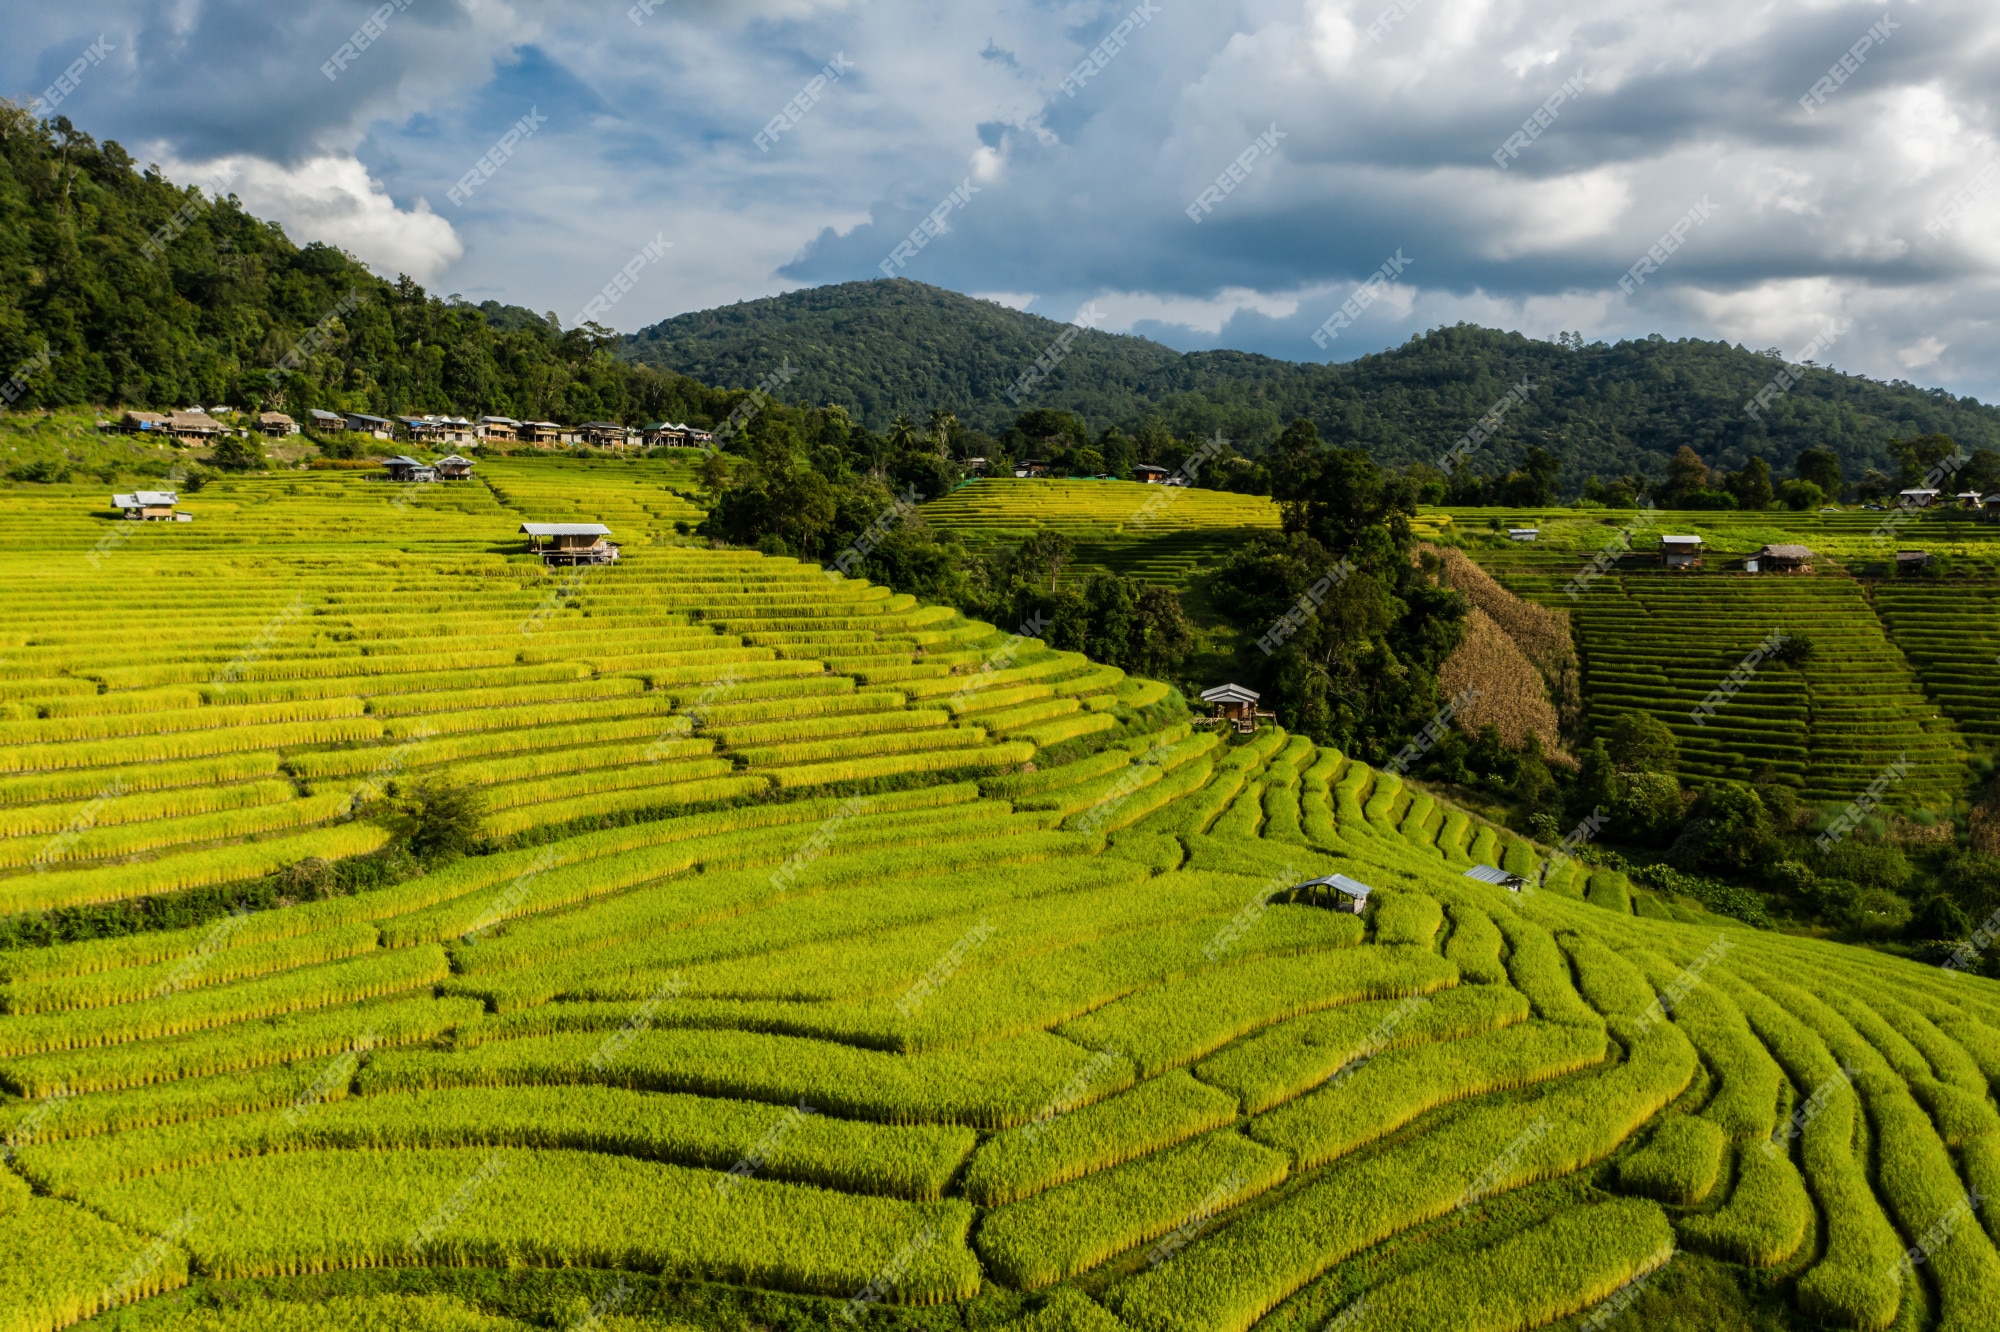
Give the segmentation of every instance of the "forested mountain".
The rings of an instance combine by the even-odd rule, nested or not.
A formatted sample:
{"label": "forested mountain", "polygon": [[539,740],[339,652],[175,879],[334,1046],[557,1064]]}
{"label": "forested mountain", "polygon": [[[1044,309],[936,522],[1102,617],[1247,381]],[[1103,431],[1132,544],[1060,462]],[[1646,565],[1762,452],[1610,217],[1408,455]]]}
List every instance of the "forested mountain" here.
{"label": "forested mountain", "polygon": [[973,428],[1000,435],[1024,407],[1078,412],[1095,431],[1114,424],[1129,432],[1153,415],[1176,435],[1223,433],[1249,452],[1268,444],[1295,417],[1310,417],[1329,443],[1364,447],[1387,464],[1435,461],[1520,380],[1532,384],[1525,403],[1508,412],[1495,439],[1468,457],[1473,471],[1496,474],[1521,465],[1528,448],[1541,445],[1561,460],[1569,489],[1588,476],[1660,475],[1677,448],[1689,446],[1711,463],[1732,469],[1759,455],[1784,472],[1800,449],[1820,445],[1838,453],[1850,480],[1873,468],[1896,472],[1885,446],[1889,438],[1945,433],[1968,448],[2000,446],[2000,410],[1944,392],[1814,368],[1754,420],[1744,406],[1783,366],[1773,356],[1718,342],[1653,338],[1609,344],[1551,343],[1469,325],[1438,329],[1394,349],[1338,365],[1301,364],[1227,350],[1182,354],[1141,337],[1074,331],[1067,356],[1016,405],[1006,392],[1071,326],[898,278],[821,287],[676,317],[628,338],[624,355],[713,383],[753,383],[789,362],[787,396],[842,404],[867,426],[882,430],[894,415],[945,407]]}
{"label": "forested mountain", "polygon": [[313,407],[392,413],[432,411],[559,419],[698,417],[726,414],[730,398],[691,381],[618,360],[600,336],[554,328],[545,318],[517,307],[439,299],[411,281],[385,282],[337,248],[293,245],[280,228],[247,214],[234,199],[217,200],[142,170],[116,142],[97,143],[61,118],[45,124],[0,101],[0,380],[24,370],[15,408],[93,404],[175,408],[193,403],[284,407],[296,416]]}

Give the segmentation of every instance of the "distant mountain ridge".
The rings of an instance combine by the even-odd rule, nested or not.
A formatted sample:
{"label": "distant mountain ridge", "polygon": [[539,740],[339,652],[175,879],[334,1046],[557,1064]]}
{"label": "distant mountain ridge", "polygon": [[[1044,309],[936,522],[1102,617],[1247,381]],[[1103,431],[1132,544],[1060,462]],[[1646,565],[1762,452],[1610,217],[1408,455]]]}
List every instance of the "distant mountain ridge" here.
{"label": "distant mountain ridge", "polygon": [[[1641,471],[1657,476],[1682,444],[1715,464],[1732,468],[1760,455],[1783,475],[1800,448],[1824,445],[1839,454],[1851,480],[1870,468],[1894,469],[1884,445],[1892,437],[1944,432],[1968,447],[2000,447],[2000,409],[1946,392],[1810,367],[1794,370],[1800,381],[1754,417],[1744,407],[1784,366],[1770,356],[1721,342],[1654,337],[1611,344],[1564,345],[1469,325],[1437,329],[1394,349],[1338,364],[1296,363],[1235,351],[1178,352],[1144,338],[1086,330],[902,278],[835,284],[678,316],[625,338],[622,356],[715,385],[751,385],[789,364],[782,397],[843,404],[871,429],[884,429],[896,415],[947,407],[967,425],[999,435],[1028,407],[1076,411],[1096,430],[1156,416],[1178,434],[1221,432],[1249,450],[1271,441],[1290,419],[1309,416],[1329,441],[1366,447],[1385,463],[1436,461],[1512,387],[1527,382],[1526,398],[1467,459],[1476,472],[1502,472],[1538,443],[1563,459],[1567,481]],[[1070,342],[1058,365],[1015,404],[1007,390],[1068,332]]]}

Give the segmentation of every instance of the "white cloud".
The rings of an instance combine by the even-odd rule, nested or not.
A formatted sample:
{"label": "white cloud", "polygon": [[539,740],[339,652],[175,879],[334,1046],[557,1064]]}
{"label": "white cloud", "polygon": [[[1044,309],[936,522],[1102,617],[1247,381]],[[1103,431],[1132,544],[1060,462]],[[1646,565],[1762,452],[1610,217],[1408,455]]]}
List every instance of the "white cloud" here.
{"label": "white cloud", "polygon": [[1949,345],[1934,336],[1926,336],[1911,346],[1899,349],[1896,354],[1898,361],[1905,367],[1914,370],[1937,363]]}
{"label": "white cloud", "polygon": [[978,299],[984,300],[1019,311],[1024,311],[1038,298],[1033,292],[1013,292],[987,291],[967,293]]}
{"label": "white cloud", "polygon": [[249,212],[280,223],[294,243],[321,242],[347,250],[384,277],[406,274],[428,284],[463,255],[465,247],[449,221],[433,213],[426,199],[419,197],[411,208],[402,210],[359,160],[350,155],[333,154],[312,158],[291,167],[245,155],[166,166],[173,179],[214,184],[238,197]]}

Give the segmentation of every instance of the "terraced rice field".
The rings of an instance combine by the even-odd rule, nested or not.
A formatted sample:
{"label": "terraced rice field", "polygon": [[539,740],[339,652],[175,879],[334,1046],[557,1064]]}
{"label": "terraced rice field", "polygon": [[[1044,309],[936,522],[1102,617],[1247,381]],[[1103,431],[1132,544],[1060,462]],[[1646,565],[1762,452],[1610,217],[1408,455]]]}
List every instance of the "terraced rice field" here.
{"label": "terraced rice field", "polygon": [[1971,742],[1991,750],[2000,747],[2000,589],[1962,581],[1905,580],[1876,586],[1871,597],[1894,642],[1915,665],[1929,693]]}
{"label": "terraced rice field", "polygon": [[[1967,750],[1956,726],[1925,693],[1917,672],[1885,631],[1858,582],[1839,577],[1653,572],[1606,575],[1573,600],[1554,576],[1515,574],[1506,580],[1516,593],[1571,610],[1583,669],[1586,711],[1599,727],[1626,711],[1646,711],[1670,726],[1680,743],[1683,773],[1688,777],[1751,780],[1768,769],[1813,801],[1849,801],[1901,754],[1911,769],[1893,795],[1898,805],[1947,805],[1967,781]],[[1762,660],[1737,691],[1696,722],[1692,714],[1774,632],[1811,637],[1815,656],[1802,666]]]}
{"label": "terraced rice field", "polygon": [[[1766,1270],[1784,1307],[1834,1326],[2000,1326],[2000,1255],[1965,1195],[2000,1188],[2000,986],[1875,955],[1762,934],[1676,906],[1637,918],[1623,876],[1586,873],[1403,782],[1273,729],[1228,745],[1193,729],[1165,689],[1029,647],[991,673],[994,630],[784,561],[675,545],[664,500],[576,497],[577,518],[614,512],[626,559],[587,576],[543,616],[555,578],[509,554],[517,497],[564,472],[524,463],[478,488],[425,490],[408,507],[352,478],[234,482],[196,498],[197,523],[150,529],[88,563],[107,521],[7,495],[6,595],[57,612],[0,646],[12,725],[6,809],[25,827],[129,773],[130,798],[186,799],[202,810],[92,820],[90,834],[340,798],[392,756],[514,793],[488,852],[375,891],[168,931],[1,953],[0,1330],[60,1328],[117,1305],[128,1329],[969,1326],[1054,1329],[1530,1328],[1637,1295],[1636,1318],[1688,1271]],[[338,816],[268,834],[218,833],[1,876],[13,912],[50,895],[94,902],[255,871],[293,839],[387,835]],[[1292,888],[1334,870],[1374,886],[1365,917]],[[1462,877],[1478,861],[1540,885],[1519,895]],[[637,766],[686,774],[627,787],[603,775]],[[259,640],[294,595],[308,608]]]}

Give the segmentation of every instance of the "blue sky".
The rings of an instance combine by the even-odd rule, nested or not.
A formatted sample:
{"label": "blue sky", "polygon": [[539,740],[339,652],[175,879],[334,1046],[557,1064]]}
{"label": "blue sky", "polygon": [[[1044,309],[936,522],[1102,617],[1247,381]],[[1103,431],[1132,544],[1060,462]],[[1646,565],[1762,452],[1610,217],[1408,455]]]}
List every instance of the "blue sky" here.
{"label": "blue sky", "polygon": [[[1125,0],[938,5],[858,0],[643,1],[411,0],[284,7],[244,0],[69,0],[0,14],[0,83],[31,102],[81,58],[86,68],[50,109],[190,183],[222,183],[295,237],[339,243],[387,275],[407,271],[435,290],[554,311],[565,323],[649,242],[669,241],[603,319],[627,332],[683,311],[891,271],[1067,320],[1090,303],[1109,330],[1141,332],[1179,348],[1233,347],[1296,360],[1348,359],[1459,319],[1546,337],[1706,336],[1797,354],[1830,332],[1824,364],[2000,400],[2000,9],[1970,0],[1864,5],[1602,0],[1570,9],[1505,0]],[[466,195],[451,192],[524,117],[534,128]],[[1354,293],[1389,260],[1396,276]]]}

